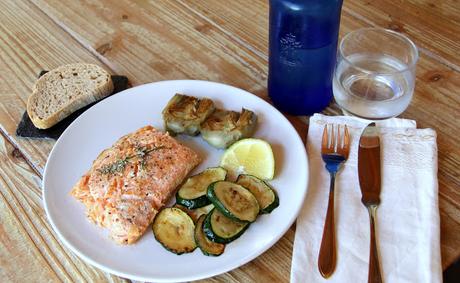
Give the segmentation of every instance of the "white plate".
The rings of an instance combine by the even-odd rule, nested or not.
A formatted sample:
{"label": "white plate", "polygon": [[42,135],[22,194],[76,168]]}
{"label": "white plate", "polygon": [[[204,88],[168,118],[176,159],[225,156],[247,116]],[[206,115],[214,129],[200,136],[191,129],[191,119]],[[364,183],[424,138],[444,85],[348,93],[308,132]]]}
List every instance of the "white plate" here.
{"label": "white plate", "polygon": [[[217,83],[202,81],[179,80],[153,83],[131,88],[106,99],[89,109],[70,125],[56,143],[46,164],[43,182],[43,196],[45,209],[53,228],[62,241],[75,253],[89,263],[105,271],[127,278],[144,281],[169,282],[196,280],[220,274],[238,267],[257,257],[278,241],[292,224],[301,208],[307,188],[308,168],[305,148],[295,129],[282,114],[269,104],[256,96],[237,88]],[[83,205],[70,196],[69,192],[80,176],[89,169],[93,161],[103,149],[109,147],[120,137],[148,124],[163,129],[161,111],[168,101],[176,92],[213,99],[217,106],[239,111],[243,107],[253,110],[258,116],[258,127],[255,137],[267,140],[273,146],[276,162],[276,178],[270,182],[279,194],[280,206],[269,215],[260,216],[240,238],[226,246],[225,253],[218,257],[204,256],[198,248],[192,253],[178,256],[165,250],[154,238],[150,228],[136,244],[128,246],[120,246],[109,240],[106,231],[89,222],[86,218]],[[180,136],[180,140],[199,152],[205,160],[194,172],[218,165],[223,151],[212,148],[199,137],[190,137]]]}

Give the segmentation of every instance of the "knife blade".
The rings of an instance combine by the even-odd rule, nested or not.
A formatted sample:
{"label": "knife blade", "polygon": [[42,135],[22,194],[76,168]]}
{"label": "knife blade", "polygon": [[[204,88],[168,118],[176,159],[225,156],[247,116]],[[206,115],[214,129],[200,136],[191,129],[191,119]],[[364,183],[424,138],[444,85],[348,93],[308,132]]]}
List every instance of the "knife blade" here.
{"label": "knife blade", "polygon": [[380,141],[378,129],[374,123],[370,123],[364,130],[360,138],[358,153],[358,162],[359,182],[361,190],[363,204],[376,205],[380,203],[381,180],[380,155]]}
{"label": "knife blade", "polygon": [[377,207],[380,203],[381,179],[380,144],[379,132],[375,123],[371,123],[364,129],[359,141],[358,156],[358,168],[359,182],[362,195],[362,199],[361,200],[368,210],[370,221],[370,247],[369,260],[368,283],[381,283],[382,279],[376,242],[375,231],[375,219]]}

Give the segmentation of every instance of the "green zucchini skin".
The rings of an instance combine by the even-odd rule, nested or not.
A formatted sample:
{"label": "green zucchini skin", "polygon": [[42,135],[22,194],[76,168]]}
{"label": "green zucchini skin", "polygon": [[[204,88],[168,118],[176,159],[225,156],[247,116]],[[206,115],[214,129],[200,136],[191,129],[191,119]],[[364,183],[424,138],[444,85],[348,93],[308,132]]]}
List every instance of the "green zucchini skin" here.
{"label": "green zucchini skin", "polygon": [[[259,206],[257,201],[250,191],[243,187],[237,184],[225,181],[218,181],[209,185],[207,192],[207,196],[217,209],[227,217],[235,221],[246,223],[255,222],[256,218],[260,211]],[[253,208],[257,210],[257,214],[255,214],[253,218],[248,220],[239,218],[238,216],[231,212],[229,208],[225,206],[223,202],[220,200],[215,191],[218,186],[225,183],[230,184],[235,187],[239,190],[247,191],[253,200]]]}
{"label": "green zucchini skin", "polygon": [[[176,203],[186,207],[189,209],[194,209],[203,207],[210,204],[211,202],[206,195],[208,185],[213,182],[221,180],[225,180],[227,172],[224,168],[220,167],[211,167],[196,175],[189,177],[182,187],[177,191],[176,196]],[[198,181],[198,185],[203,185],[199,183],[199,181],[203,182],[203,180],[198,180],[201,178],[205,178],[208,177],[211,181],[207,184],[205,179],[204,181],[205,183],[202,189],[202,193],[200,196],[191,198],[183,197],[183,191],[191,188],[187,187],[188,182]]]}
{"label": "green zucchini skin", "polygon": [[262,209],[261,209],[260,213],[263,214],[268,214],[270,213],[279,206],[279,200],[278,196],[275,191],[275,198],[273,202],[268,206]]}
{"label": "green zucchini skin", "polygon": [[[236,183],[248,189],[256,198],[259,203],[260,207],[260,214],[268,214],[272,212],[276,208],[279,206],[279,198],[275,190],[266,182],[252,175],[243,174],[238,176]],[[265,203],[261,196],[262,192],[265,196],[269,193],[272,198],[271,203]]]}
{"label": "green zucchini skin", "polygon": [[[178,208],[164,208],[157,214],[153,223],[152,228],[153,233],[155,238],[163,247],[169,251],[178,255],[186,253],[190,253],[194,251],[197,247],[194,238],[195,225],[191,217],[187,213],[183,211]],[[162,236],[164,235],[166,229],[171,229],[175,231],[177,230],[177,226],[169,220],[168,221],[168,216],[171,216],[180,217],[182,221],[186,226],[187,232],[192,234],[190,235],[176,235],[179,237],[176,239],[172,239],[169,237]]]}
{"label": "green zucchini skin", "polygon": [[197,221],[195,229],[195,241],[197,245],[205,256],[218,256],[222,254],[224,252],[225,248],[225,244],[213,242],[207,238],[203,231],[203,226],[206,215],[201,215]]}
{"label": "green zucchini skin", "polygon": [[[212,211],[207,214],[203,224],[203,231],[207,238],[213,242],[217,243],[226,244],[231,242],[235,240],[241,236],[247,229],[250,225],[250,223],[247,223],[235,222],[240,224],[241,225],[245,225],[238,231],[237,231],[233,234],[226,237],[220,236],[214,231],[215,227],[213,230],[213,225],[217,225],[212,223],[212,219],[213,213],[217,213],[219,212],[215,207]],[[225,217],[222,213],[220,216]],[[234,220],[228,219],[232,222]]]}
{"label": "green zucchini skin", "polygon": [[213,203],[206,206],[191,210],[187,208],[186,207],[176,203],[173,207],[179,208],[180,209],[187,213],[192,219],[195,223],[196,223],[201,215],[202,215],[206,216],[214,207]]}
{"label": "green zucchini skin", "polygon": [[184,206],[189,209],[194,209],[198,208],[203,207],[210,204],[211,202],[206,195],[193,199],[185,199],[180,197],[178,193],[176,193],[176,203]]}

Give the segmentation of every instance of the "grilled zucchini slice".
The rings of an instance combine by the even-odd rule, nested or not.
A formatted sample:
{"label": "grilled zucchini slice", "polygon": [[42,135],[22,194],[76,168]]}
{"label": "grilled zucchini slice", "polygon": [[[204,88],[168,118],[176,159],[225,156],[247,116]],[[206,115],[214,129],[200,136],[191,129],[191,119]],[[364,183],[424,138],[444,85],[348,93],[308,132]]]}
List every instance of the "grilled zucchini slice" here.
{"label": "grilled zucchini slice", "polygon": [[265,214],[269,213],[279,206],[279,199],[276,193],[267,183],[260,179],[254,176],[250,175],[239,175],[236,183],[244,187],[250,191],[254,195],[258,202],[260,209],[260,214]]}
{"label": "grilled zucchini slice", "polygon": [[198,135],[200,131],[200,124],[204,122],[209,115],[216,109],[212,100],[207,98],[198,99],[198,98],[181,94],[175,94],[171,100],[168,103],[162,113],[166,130],[172,134],[185,134],[193,136]]}
{"label": "grilled zucchini slice", "polygon": [[235,221],[229,218],[224,215],[217,209],[213,209],[206,217],[203,224],[203,231],[207,238],[213,242],[225,244],[233,241],[242,235],[247,228],[249,227],[250,223],[244,223]]}
{"label": "grilled zucchini slice", "polygon": [[206,196],[208,186],[212,183],[216,181],[225,180],[227,172],[224,168],[220,167],[216,167],[212,168],[209,168],[200,173],[189,178],[187,180],[181,187],[176,194],[176,203],[184,206],[189,209],[193,209],[205,206],[210,204],[210,200]]}
{"label": "grilled zucchini slice", "polygon": [[191,217],[183,211],[177,208],[171,207],[173,208],[165,208],[158,213],[153,223],[153,232],[156,239],[158,241],[168,250],[178,255],[185,253],[189,253],[195,250],[196,244],[194,237],[195,225]]}
{"label": "grilled zucchini slice", "polygon": [[207,141],[211,145],[218,148],[226,148],[238,140],[252,136],[255,130],[257,122],[257,117],[255,113],[243,108],[241,113],[233,111],[227,111],[218,109],[201,124],[201,132],[203,139]]}
{"label": "grilled zucchini slice", "polygon": [[182,205],[176,203],[173,207],[179,208],[180,209],[187,213],[192,219],[196,224],[200,216],[208,214],[214,207],[214,205],[212,204],[206,205],[206,206],[195,209],[189,209],[186,207]]}
{"label": "grilled zucchini slice", "polygon": [[203,224],[206,217],[206,215],[201,215],[198,220],[196,224],[195,231],[195,240],[197,245],[203,253],[204,255],[211,256],[218,256],[222,254],[224,252],[225,248],[225,244],[213,242],[207,238],[203,231]]}
{"label": "grilled zucchini slice", "polygon": [[251,192],[242,186],[228,181],[218,181],[211,184],[208,188],[207,195],[216,208],[226,216],[236,221],[245,222],[251,222],[255,221],[259,212],[259,205],[257,200]]}

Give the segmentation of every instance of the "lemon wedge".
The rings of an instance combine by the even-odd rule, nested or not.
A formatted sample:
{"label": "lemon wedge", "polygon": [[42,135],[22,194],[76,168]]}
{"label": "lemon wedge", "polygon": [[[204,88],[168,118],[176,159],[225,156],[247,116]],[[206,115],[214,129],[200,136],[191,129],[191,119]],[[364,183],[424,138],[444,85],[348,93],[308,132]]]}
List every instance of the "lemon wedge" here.
{"label": "lemon wedge", "polygon": [[273,151],[269,143],[261,139],[250,138],[246,139],[243,139],[235,143],[226,150],[223,155],[221,161],[220,166],[228,170],[231,175],[236,176],[240,174],[249,174],[265,180],[269,180],[273,179],[275,170],[275,163]]}

